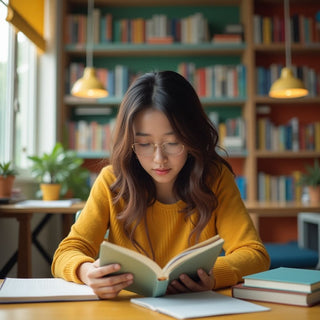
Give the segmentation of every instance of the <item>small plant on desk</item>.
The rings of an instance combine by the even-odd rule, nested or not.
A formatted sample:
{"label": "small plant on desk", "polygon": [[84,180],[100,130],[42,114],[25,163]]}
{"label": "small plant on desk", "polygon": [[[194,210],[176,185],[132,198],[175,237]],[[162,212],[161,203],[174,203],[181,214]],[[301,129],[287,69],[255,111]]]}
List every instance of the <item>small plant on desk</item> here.
{"label": "small plant on desk", "polygon": [[[42,192],[43,200],[56,200],[70,192],[71,196],[85,200],[89,193],[89,186],[88,184],[90,172],[82,166],[84,160],[78,157],[76,152],[72,150],[65,150],[61,143],[56,143],[56,144],[50,153],[45,153],[41,156],[31,156],[27,157],[33,162],[31,169],[33,176],[38,180]],[[55,186],[58,190],[54,197],[49,196],[49,198],[43,193],[47,186]]]}
{"label": "small plant on desk", "polygon": [[7,162],[0,162],[0,199],[3,199],[8,200],[11,198],[14,181],[17,174],[17,171],[14,169],[11,161]]}

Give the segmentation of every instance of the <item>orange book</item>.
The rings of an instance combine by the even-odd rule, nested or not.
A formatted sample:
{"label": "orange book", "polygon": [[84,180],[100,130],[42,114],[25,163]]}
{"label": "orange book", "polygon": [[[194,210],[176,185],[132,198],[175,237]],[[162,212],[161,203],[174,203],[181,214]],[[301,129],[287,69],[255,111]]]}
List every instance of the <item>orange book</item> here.
{"label": "orange book", "polygon": [[149,44],[172,44],[173,42],[173,37],[171,36],[168,36],[164,37],[149,37],[146,42]]}

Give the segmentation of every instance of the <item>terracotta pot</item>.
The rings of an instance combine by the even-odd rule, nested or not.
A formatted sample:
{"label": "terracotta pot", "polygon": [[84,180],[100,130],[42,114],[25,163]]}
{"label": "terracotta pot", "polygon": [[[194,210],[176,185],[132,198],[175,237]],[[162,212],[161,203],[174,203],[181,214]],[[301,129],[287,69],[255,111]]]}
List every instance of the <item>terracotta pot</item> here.
{"label": "terracotta pot", "polygon": [[42,192],[42,198],[44,201],[48,201],[59,200],[60,196],[60,192],[61,186],[60,184],[40,184],[40,188]]}
{"label": "terracotta pot", "polygon": [[313,187],[309,186],[308,188],[310,200],[311,205],[312,204],[320,204],[320,186]]}
{"label": "terracotta pot", "polygon": [[7,177],[1,176],[0,177],[0,198],[11,198],[14,181],[15,180],[15,176],[11,175],[12,176],[5,176]]}

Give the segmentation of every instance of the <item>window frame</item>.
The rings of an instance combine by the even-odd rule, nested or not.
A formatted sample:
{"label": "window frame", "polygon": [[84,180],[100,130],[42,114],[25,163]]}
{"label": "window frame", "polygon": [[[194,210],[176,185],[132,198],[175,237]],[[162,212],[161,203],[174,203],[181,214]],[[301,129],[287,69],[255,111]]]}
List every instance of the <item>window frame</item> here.
{"label": "window frame", "polygon": [[[6,65],[6,81],[7,85],[5,89],[4,98],[4,104],[1,116],[3,116],[0,131],[1,136],[0,161],[5,162],[11,161],[19,171],[19,176],[25,177],[30,176],[28,169],[27,156],[35,153],[37,140],[36,138],[37,100],[38,64],[38,58],[37,51],[33,43],[20,32],[16,32],[13,27],[8,23],[8,35],[7,39],[8,43],[8,49]],[[19,88],[19,77],[18,68],[21,67],[18,60],[19,50],[22,50],[22,45],[27,52],[27,62],[25,63],[28,69],[26,82],[28,83],[27,93],[27,99],[22,101],[19,95],[21,88]],[[17,134],[19,124],[16,122],[20,112],[20,130],[21,138]],[[18,139],[22,140],[22,134],[24,136],[23,145],[18,146]],[[24,107],[23,117],[20,107],[23,102]],[[22,39],[23,43],[19,41],[19,37],[23,37]],[[6,10],[5,5],[0,8]],[[22,159],[19,164],[18,158]]]}

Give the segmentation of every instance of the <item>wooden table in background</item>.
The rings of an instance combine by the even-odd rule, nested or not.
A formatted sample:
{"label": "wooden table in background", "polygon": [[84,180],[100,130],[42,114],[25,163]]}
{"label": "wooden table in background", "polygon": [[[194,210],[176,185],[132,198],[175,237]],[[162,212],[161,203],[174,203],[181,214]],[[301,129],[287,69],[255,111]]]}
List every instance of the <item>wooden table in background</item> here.
{"label": "wooden table in background", "polygon": [[28,278],[32,276],[32,261],[31,252],[32,238],[31,221],[33,214],[57,214],[62,215],[62,229],[63,237],[67,235],[73,222],[73,214],[82,209],[84,205],[84,202],[80,202],[72,205],[73,206],[59,207],[21,207],[14,204],[4,205],[0,205],[0,218],[16,218],[19,224],[18,257],[17,255],[18,269],[17,276],[23,278]]}

